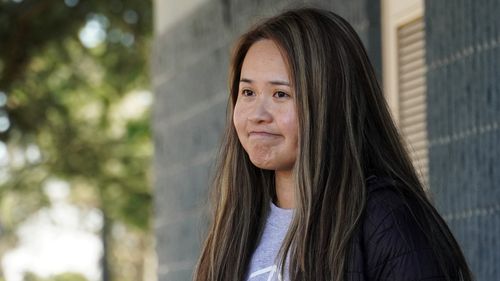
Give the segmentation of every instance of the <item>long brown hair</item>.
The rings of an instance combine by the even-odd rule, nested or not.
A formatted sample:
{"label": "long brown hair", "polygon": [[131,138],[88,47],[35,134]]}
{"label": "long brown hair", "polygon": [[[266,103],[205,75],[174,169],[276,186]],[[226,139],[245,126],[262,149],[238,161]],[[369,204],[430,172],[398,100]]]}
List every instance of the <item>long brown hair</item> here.
{"label": "long brown hair", "polygon": [[387,175],[402,183],[396,187],[398,192],[415,202],[422,214],[414,217],[430,239],[441,267],[451,281],[452,276],[461,275],[464,280],[473,280],[461,250],[446,224],[429,201],[392,119],[372,66],[360,39],[347,21],[332,12],[310,7],[289,10],[256,24],[237,41],[230,66],[229,95],[225,133],[220,148],[211,191],[212,221],[192,280],[202,281],[242,280],[264,226],[270,200],[276,199],[274,171],[264,170],[253,165],[239,141],[232,120],[233,110],[238,94],[241,67],[245,56],[251,45],[260,39],[271,39],[278,45],[289,68],[292,86],[295,92],[299,124],[299,149],[293,172],[295,200],[294,216],[280,251],[280,265],[285,264],[285,257],[290,253],[290,280],[343,280],[353,235],[361,221],[367,198],[365,177],[372,173]]}

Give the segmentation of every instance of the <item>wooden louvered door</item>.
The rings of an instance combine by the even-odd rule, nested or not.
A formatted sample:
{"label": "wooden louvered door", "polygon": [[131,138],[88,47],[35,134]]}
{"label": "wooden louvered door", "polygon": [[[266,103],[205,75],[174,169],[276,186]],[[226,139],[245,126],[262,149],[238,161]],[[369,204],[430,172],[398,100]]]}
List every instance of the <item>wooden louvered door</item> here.
{"label": "wooden louvered door", "polygon": [[399,114],[399,126],[408,146],[408,151],[423,183],[428,184],[428,146],[426,122],[426,75],[425,52],[425,43],[424,22],[422,17],[397,27],[398,70]]}

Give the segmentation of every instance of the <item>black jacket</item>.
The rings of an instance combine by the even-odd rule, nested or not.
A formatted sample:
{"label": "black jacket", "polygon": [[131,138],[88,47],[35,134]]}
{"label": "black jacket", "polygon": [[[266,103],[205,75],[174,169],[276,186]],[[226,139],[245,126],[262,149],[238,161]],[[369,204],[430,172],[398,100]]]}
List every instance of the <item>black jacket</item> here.
{"label": "black jacket", "polygon": [[353,238],[351,253],[347,266],[347,280],[352,281],[421,281],[444,281],[445,277],[438,264],[435,255],[431,249],[429,243],[424,234],[417,225],[403,199],[394,189],[395,182],[390,177],[370,175],[367,179],[368,198],[363,222]]}

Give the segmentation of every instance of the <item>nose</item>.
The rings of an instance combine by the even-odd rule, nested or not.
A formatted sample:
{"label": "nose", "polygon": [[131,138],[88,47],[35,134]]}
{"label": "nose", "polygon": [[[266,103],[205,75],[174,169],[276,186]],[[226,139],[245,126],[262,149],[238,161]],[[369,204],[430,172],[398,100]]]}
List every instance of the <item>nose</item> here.
{"label": "nose", "polygon": [[248,120],[255,123],[270,122],[272,119],[272,115],[268,109],[268,101],[267,101],[265,96],[261,95],[260,96],[260,97],[256,99],[252,106],[252,109],[248,116]]}

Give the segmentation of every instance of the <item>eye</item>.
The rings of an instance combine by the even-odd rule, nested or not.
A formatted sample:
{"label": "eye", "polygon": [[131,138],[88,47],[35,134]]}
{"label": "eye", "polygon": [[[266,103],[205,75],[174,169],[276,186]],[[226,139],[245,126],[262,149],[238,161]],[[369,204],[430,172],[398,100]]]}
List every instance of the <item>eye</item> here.
{"label": "eye", "polygon": [[274,95],[279,98],[291,97],[290,96],[290,95],[282,91],[276,91]]}
{"label": "eye", "polygon": [[251,90],[247,89],[243,89],[241,92],[242,95],[245,96],[249,96],[253,94],[253,92]]}

